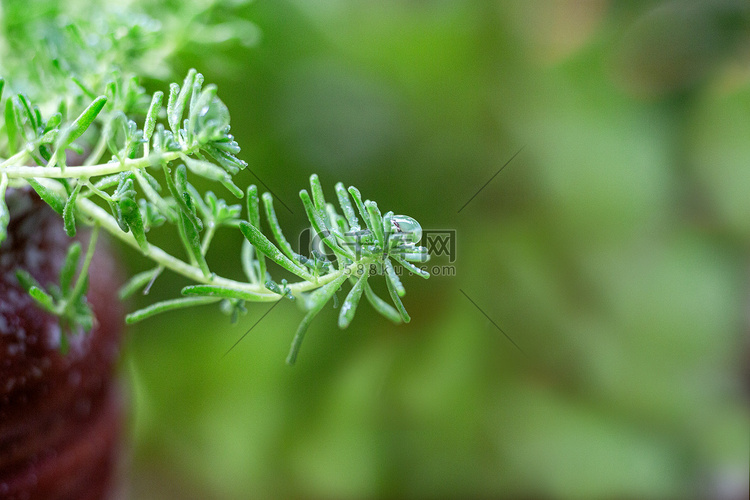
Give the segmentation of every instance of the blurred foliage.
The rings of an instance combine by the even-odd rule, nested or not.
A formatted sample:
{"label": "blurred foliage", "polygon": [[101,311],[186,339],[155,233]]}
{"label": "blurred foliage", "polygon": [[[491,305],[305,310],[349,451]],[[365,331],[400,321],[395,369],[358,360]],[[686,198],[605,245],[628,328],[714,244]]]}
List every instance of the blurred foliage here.
{"label": "blurred foliage", "polygon": [[[730,0],[609,2],[605,0],[522,2],[420,0],[351,1],[259,0],[223,14],[227,21],[259,27],[257,45],[188,43],[170,63],[178,75],[195,66],[219,85],[249,169],[246,182],[262,181],[295,212],[279,213],[282,225],[302,229],[303,214],[291,202],[314,170],[327,186],[339,178],[402,213],[416,216],[426,229],[455,229],[457,246],[456,275],[409,281],[405,302],[414,320],[396,328],[365,307],[347,332],[335,328],[335,311],[327,311],[308,333],[305,355],[292,370],[283,361],[299,313],[291,303],[280,303],[225,357],[228,348],[269,310],[255,305],[237,327],[213,312],[172,315],[132,329],[125,367],[132,384],[135,441],[132,497],[141,499],[517,497],[568,498],[747,498],[750,445],[749,379],[750,201],[750,12],[746,2]],[[236,256],[240,235],[215,242]],[[482,189],[483,185],[523,146],[517,157]],[[229,273],[238,263],[216,262]],[[444,256],[432,263],[450,265]]]}

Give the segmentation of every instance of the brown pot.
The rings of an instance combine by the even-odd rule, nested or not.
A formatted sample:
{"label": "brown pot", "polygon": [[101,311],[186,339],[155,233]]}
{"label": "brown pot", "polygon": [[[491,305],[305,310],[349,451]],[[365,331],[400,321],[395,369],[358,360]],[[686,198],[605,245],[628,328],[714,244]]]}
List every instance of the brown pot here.
{"label": "brown pot", "polygon": [[0,499],[111,499],[118,463],[118,448],[122,426],[122,403],[114,371],[120,348],[123,319],[116,291],[119,282],[115,262],[106,251],[98,250],[91,264],[88,298],[97,320],[91,333],[71,336],[69,353],[63,354],[59,351],[60,331],[56,318],[39,310],[30,297],[20,286],[15,276],[16,268],[25,269],[43,285],[56,283],[70,240],[64,233],[61,218],[35,196],[24,191],[9,190],[6,196],[11,215],[7,238],[0,248]]}

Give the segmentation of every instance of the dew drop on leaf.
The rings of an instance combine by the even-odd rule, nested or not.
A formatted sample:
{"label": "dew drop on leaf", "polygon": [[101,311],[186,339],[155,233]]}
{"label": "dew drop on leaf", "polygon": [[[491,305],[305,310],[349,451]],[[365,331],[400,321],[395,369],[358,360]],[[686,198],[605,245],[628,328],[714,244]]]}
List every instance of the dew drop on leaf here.
{"label": "dew drop on leaf", "polygon": [[391,220],[393,232],[393,234],[403,234],[403,239],[408,243],[416,244],[421,240],[422,234],[422,229],[419,223],[414,219],[408,216],[402,215],[394,215]]}

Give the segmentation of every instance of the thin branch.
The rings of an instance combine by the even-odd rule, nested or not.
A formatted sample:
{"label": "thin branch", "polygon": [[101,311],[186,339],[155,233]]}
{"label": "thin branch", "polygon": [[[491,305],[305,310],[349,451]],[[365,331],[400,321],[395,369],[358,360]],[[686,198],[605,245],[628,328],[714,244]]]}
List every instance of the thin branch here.
{"label": "thin branch", "polygon": [[17,154],[0,164],[0,170],[10,178],[48,178],[52,179],[71,178],[87,178],[113,174],[145,168],[172,161],[180,157],[180,152],[170,152],[157,155],[153,155],[136,159],[127,159],[121,162],[106,163],[88,166],[68,166],[64,170],[59,167],[35,166],[14,166],[9,163]]}

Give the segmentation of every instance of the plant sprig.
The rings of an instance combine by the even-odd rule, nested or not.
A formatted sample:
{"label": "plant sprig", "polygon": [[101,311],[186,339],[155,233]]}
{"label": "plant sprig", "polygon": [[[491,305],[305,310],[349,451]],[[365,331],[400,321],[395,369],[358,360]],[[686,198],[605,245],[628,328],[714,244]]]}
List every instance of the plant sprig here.
{"label": "plant sprig", "polygon": [[[303,189],[299,194],[317,244],[308,257],[294,251],[280,228],[270,193],[259,194],[256,185],[246,189],[246,219],[241,218],[242,205],[229,203],[211,191],[201,192],[194,181],[199,178],[218,183],[237,199],[245,195],[232,178],[247,165],[237,157],[241,149],[230,133],[230,116],[214,85],[204,85],[203,75],[191,69],[181,84],[171,83],[165,108],[161,91],[149,97],[135,79],[117,74],[101,95],[81,90],[81,111],[73,114],[70,107],[60,105],[47,117],[41,108],[21,93],[6,95],[0,105],[5,110],[4,121],[0,120],[0,242],[4,239],[9,215],[3,199],[7,188],[29,186],[62,217],[67,234],[74,237],[80,225],[98,227],[131,246],[153,262],[154,269],[135,276],[123,287],[124,295],[149,288],[165,268],[190,279],[195,284],[182,288],[182,297],[151,305],[126,317],[129,324],[163,312],[215,302],[235,320],[249,302],[269,302],[293,298],[306,313],[296,333],[287,361],[293,364],[310,323],[347,280],[353,284],[340,309],[339,326],[345,329],[351,322],[363,294],[378,312],[393,322],[410,321],[401,301],[405,291],[393,265],[393,261],[426,278],[428,274],[411,263],[427,261],[427,249],[418,245],[422,230],[414,219],[381,212],[375,202],[363,199],[358,189],[337,184],[334,188],[343,216],[326,200],[317,174],[310,177],[310,192]],[[85,302],[86,275],[95,240],[94,236],[75,285],[71,286],[71,273],[81,249],[73,243],[61,277],[60,290],[45,290],[24,273],[19,273],[19,280],[43,309],[59,316],[65,331],[90,330],[94,320]],[[217,229],[239,230],[246,240],[240,260],[248,281],[244,282],[218,276],[210,268],[206,258]],[[148,235],[151,229],[163,225],[174,227],[182,247],[182,258],[151,243]],[[373,275],[384,275],[393,307],[373,292],[368,280]],[[296,283],[272,279],[271,264],[281,267],[299,279]],[[140,116],[134,102],[150,103]],[[262,230],[262,211],[273,242]],[[84,160],[71,161],[73,154]]]}

